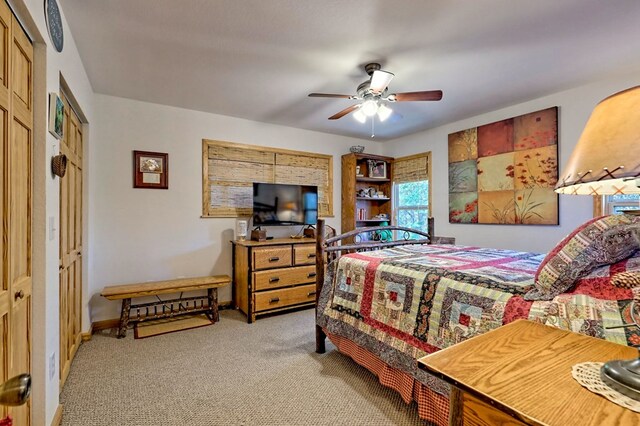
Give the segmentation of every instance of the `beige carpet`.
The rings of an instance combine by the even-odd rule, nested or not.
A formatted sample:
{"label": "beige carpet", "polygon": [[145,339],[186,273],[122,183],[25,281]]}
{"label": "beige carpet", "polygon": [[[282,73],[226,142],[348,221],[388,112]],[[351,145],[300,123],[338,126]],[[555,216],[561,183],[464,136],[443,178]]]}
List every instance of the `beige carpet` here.
{"label": "beige carpet", "polygon": [[415,403],[406,406],[397,393],[379,384],[376,377],[347,357],[340,354],[329,343],[327,354],[319,355],[314,352],[313,309],[262,319],[253,324],[247,324],[244,316],[236,311],[221,311],[221,321],[211,326],[139,340],[133,339],[131,329],[125,339],[117,340],[113,332],[102,332],[80,347],[61,396],[63,407],[63,425],[91,426],[96,425],[414,425],[425,424],[418,419]]}

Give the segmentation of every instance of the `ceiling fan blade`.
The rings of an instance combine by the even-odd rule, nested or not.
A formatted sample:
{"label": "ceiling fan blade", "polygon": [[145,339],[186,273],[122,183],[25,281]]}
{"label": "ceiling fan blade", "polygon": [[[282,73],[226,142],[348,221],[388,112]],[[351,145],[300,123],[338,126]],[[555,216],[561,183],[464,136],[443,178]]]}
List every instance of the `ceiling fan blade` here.
{"label": "ceiling fan blade", "polygon": [[396,102],[411,101],[438,101],[442,99],[443,94],[441,90],[436,90],[432,91],[423,91],[413,92],[397,93],[388,97],[394,97]]}
{"label": "ceiling fan blade", "polygon": [[377,70],[373,72],[370,84],[370,90],[375,93],[382,93],[386,89],[393,78],[395,74],[385,71],[381,70]]}
{"label": "ceiling fan blade", "polygon": [[330,117],[329,116],[329,120],[334,120],[339,119],[355,110],[359,107],[359,104],[356,104],[346,108]]}
{"label": "ceiling fan blade", "polygon": [[336,94],[316,93],[311,93],[307,96],[311,97],[315,97],[334,98],[343,98],[348,99],[352,97],[351,95]]}

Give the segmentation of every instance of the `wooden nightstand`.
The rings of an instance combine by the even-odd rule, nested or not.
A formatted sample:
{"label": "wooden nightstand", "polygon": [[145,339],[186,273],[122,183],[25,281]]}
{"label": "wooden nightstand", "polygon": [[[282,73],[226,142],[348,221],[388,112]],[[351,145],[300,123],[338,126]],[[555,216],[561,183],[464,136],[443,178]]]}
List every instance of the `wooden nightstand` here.
{"label": "wooden nightstand", "polygon": [[588,361],[603,362],[615,359],[630,359],[638,355],[636,349],[523,320],[519,320],[510,324],[422,358],[418,362],[420,367],[451,384],[450,407],[450,425],[578,425],[582,426],[623,425],[640,425],[640,415],[610,402],[606,399],[585,389],[572,378],[571,371],[574,364]]}

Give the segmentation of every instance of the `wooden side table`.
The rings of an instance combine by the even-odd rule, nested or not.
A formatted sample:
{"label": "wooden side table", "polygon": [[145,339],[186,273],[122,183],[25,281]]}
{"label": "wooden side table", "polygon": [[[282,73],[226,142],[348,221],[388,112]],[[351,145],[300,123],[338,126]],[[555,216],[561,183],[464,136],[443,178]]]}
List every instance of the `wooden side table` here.
{"label": "wooden side table", "polygon": [[519,320],[512,323],[420,359],[419,367],[451,384],[449,424],[454,425],[578,425],[582,426],[623,425],[640,425],[640,414],[621,407],[584,388],[574,380],[571,374],[573,365],[587,361],[604,362],[614,359],[630,359],[637,356],[637,349],[523,320]]}

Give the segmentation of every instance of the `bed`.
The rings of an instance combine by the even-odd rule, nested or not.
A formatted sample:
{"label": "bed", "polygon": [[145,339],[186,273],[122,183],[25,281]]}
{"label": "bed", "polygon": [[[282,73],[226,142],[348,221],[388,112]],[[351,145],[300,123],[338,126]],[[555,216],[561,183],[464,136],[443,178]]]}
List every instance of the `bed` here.
{"label": "bed", "polygon": [[[377,375],[381,383],[398,391],[406,402],[416,401],[420,417],[436,424],[447,424],[449,387],[444,382],[418,369],[416,360],[424,356],[521,318],[628,345],[640,344],[640,333],[634,328],[622,327],[629,322],[633,292],[631,288],[611,285],[611,277],[621,273],[640,272],[640,255],[631,247],[624,253],[618,253],[612,259],[625,258],[590,269],[569,289],[546,300],[526,300],[533,290],[536,272],[549,255],[477,247],[431,244],[433,229],[432,219],[427,233],[400,227],[385,228],[400,238],[396,241],[371,241],[359,244],[352,243],[358,233],[370,233],[376,230],[366,228],[325,239],[325,223],[319,220],[317,234],[316,352],[324,353],[326,336],[341,351]],[[571,235],[581,242],[600,230],[597,225],[579,229]],[[565,251],[576,252],[569,235],[563,242]],[[631,243],[617,239],[618,245]],[[550,261],[548,265],[558,269],[558,265]]]}

